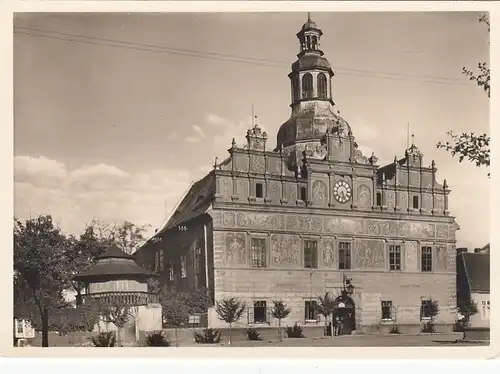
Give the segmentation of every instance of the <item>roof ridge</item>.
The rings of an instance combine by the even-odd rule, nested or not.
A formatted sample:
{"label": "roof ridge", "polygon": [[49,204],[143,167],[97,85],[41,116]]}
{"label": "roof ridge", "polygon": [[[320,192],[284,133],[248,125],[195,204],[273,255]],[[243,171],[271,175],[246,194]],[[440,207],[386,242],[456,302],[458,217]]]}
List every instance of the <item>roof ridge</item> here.
{"label": "roof ridge", "polygon": [[462,258],[462,262],[464,267],[464,271],[466,276],[467,281],[469,290],[469,294],[471,291],[471,284],[466,263],[464,256],[464,255],[468,253],[469,252],[461,252],[460,254]]}

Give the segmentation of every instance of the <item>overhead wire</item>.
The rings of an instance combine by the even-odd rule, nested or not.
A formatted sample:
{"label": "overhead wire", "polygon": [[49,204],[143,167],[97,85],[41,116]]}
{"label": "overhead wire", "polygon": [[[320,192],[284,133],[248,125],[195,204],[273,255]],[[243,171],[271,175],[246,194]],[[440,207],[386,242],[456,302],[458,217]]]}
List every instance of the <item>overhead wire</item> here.
{"label": "overhead wire", "polygon": [[[14,34],[64,41],[118,48],[122,49],[156,53],[161,53],[196,58],[248,64],[250,65],[263,66],[278,68],[288,67],[291,65],[283,61],[253,57],[235,55],[185,49],[149,44],[132,42],[108,38],[90,36],[78,34],[72,34],[47,30],[18,26],[14,26]],[[475,87],[466,79],[462,79],[447,77],[417,75],[361,69],[345,68],[336,68],[335,70],[345,75],[381,79],[404,81],[412,81],[426,83],[471,86]]]}

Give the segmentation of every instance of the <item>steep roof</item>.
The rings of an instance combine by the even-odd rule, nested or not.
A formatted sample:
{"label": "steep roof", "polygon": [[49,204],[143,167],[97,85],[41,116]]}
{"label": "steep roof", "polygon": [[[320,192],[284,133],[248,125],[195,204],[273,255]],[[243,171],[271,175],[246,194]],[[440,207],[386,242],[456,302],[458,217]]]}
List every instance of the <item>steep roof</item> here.
{"label": "steep roof", "polygon": [[111,276],[118,277],[137,276],[146,277],[155,276],[155,274],[139,266],[134,260],[134,256],[127,254],[118,248],[116,245],[112,244],[103,255],[99,256],[97,262],[87,270],[76,275],[73,279],[77,281],[87,281],[93,278],[106,277]]}
{"label": "steep roof", "polygon": [[205,213],[213,202],[215,195],[215,176],[213,172],[211,172],[193,184],[188,192],[168,221],[155,235],[158,235],[170,229],[188,221]]}
{"label": "steep roof", "polygon": [[461,253],[460,256],[463,262],[465,273],[469,286],[470,292],[490,292],[490,255],[487,253]]}
{"label": "steep roof", "polygon": [[121,250],[116,244],[112,244],[102,255],[98,256],[98,259],[115,258],[133,259],[133,256],[130,255]]}

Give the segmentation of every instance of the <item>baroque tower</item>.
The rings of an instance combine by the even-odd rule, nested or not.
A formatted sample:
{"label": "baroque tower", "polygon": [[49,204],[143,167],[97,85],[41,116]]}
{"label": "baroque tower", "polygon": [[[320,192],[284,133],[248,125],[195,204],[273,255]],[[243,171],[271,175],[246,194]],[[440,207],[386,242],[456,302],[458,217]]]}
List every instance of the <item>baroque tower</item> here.
{"label": "baroque tower", "polygon": [[308,13],[308,20],[297,34],[300,44],[300,51],[297,55],[297,60],[292,64],[289,76],[291,83],[291,116],[280,128],[277,135],[277,144],[276,151],[282,150],[287,159],[287,165],[290,169],[300,173],[304,152],[310,157],[317,159],[326,159],[346,162],[353,161],[361,156],[348,123],[334,109],[335,104],[332,95],[332,79],[335,75],[330,63],[319,46],[323,32],[311,19]]}

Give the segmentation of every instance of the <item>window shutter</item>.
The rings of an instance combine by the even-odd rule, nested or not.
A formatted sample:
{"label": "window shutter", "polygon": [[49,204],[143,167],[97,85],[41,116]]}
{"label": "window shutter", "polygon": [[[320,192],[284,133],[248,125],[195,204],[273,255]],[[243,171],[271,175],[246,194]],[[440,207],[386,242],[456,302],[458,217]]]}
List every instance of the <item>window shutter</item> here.
{"label": "window shutter", "polygon": [[254,323],[254,311],[253,307],[248,307],[247,310],[248,320],[248,324]]}

